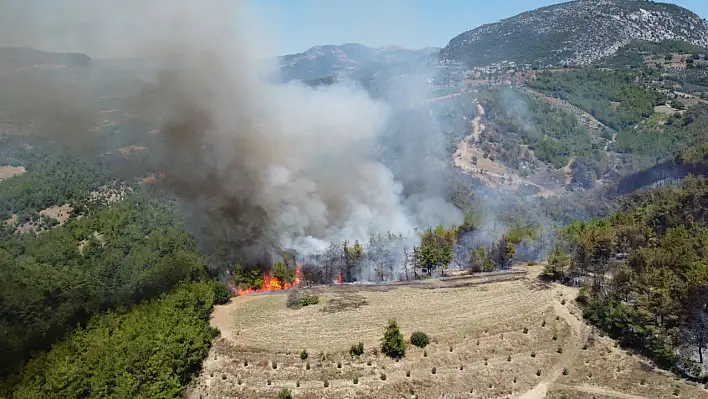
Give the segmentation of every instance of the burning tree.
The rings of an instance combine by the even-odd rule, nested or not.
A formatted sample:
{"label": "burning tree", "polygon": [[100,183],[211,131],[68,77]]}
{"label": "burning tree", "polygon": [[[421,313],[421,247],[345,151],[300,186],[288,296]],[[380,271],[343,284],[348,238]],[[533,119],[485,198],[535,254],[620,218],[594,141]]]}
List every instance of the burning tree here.
{"label": "burning tree", "polygon": [[[353,276],[353,272],[354,268],[360,264],[363,254],[363,250],[361,245],[358,240],[355,241],[353,246],[350,248],[348,241],[345,240],[343,244],[344,257],[345,263],[344,280],[348,282],[354,281]],[[341,271],[337,281],[341,283],[342,278]]]}

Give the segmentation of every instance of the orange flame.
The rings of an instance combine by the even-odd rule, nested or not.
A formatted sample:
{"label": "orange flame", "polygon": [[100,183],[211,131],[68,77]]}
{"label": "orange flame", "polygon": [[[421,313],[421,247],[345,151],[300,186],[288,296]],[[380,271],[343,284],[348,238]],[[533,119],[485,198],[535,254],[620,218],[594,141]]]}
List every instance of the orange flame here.
{"label": "orange flame", "polygon": [[341,272],[340,272],[337,277],[337,284],[342,284],[343,282],[343,280]]}
{"label": "orange flame", "polygon": [[295,286],[299,286],[302,280],[302,274],[300,266],[298,264],[296,271],[295,277],[292,284],[286,282],[282,282],[276,278],[273,277],[271,272],[269,271],[264,274],[263,281],[260,287],[256,289],[252,288],[242,289],[235,288],[235,293],[240,296],[253,293],[272,291],[283,290],[289,289]]}

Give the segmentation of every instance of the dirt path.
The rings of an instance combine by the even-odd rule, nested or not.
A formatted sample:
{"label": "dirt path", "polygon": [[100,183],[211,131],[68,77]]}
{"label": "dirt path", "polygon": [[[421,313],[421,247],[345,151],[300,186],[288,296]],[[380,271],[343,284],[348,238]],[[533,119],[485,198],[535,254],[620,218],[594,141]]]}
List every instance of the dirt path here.
{"label": "dirt path", "polygon": [[[476,145],[480,139],[479,137],[484,128],[482,121],[485,114],[485,110],[481,104],[475,101],[477,115],[472,122],[472,130],[468,136],[457,144],[457,149],[453,156],[453,164],[465,172],[477,175],[486,184],[495,187],[504,184],[504,181],[510,181],[511,185],[518,188],[522,185],[526,185],[535,187],[540,191],[535,195],[544,197],[557,195],[556,193],[538,184],[523,178],[514,171],[501,163],[484,158],[482,152]],[[472,160],[477,157],[477,164]]]}
{"label": "dirt path", "polygon": [[235,324],[234,322],[236,313],[239,307],[259,296],[247,296],[240,299],[238,306],[234,302],[230,302],[223,305],[215,305],[211,316],[210,323],[212,327],[217,328],[221,331],[221,336],[230,341],[235,342],[234,328]]}
{"label": "dirt path", "polygon": [[648,397],[630,394],[605,388],[594,386],[589,385],[585,384],[580,386],[572,386],[561,384],[555,384],[554,387],[568,390],[572,390],[585,393],[594,394],[618,398],[625,399],[649,399]]}
{"label": "dirt path", "polygon": [[581,351],[581,345],[587,338],[589,330],[576,314],[580,311],[574,308],[575,314],[571,313],[569,307],[573,307],[572,302],[577,296],[578,290],[570,287],[560,286],[560,289],[554,287],[553,292],[561,293],[567,304],[563,305],[557,298],[552,298],[554,311],[571,327],[571,341],[564,349],[563,354],[544,379],[531,389],[519,396],[520,399],[541,399],[546,397],[548,390],[562,374],[563,369],[571,365]]}

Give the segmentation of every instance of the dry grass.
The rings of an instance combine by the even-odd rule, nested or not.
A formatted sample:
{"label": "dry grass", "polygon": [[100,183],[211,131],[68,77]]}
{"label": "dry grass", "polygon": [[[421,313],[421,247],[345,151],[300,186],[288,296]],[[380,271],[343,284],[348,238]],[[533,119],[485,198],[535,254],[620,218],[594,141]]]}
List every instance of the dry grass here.
{"label": "dry grass", "polygon": [[656,371],[646,359],[635,355],[614,345],[614,341],[606,337],[602,338],[598,336],[594,340],[594,344],[589,346],[587,350],[581,352],[571,367],[570,375],[559,378],[558,382],[563,384],[580,386],[584,385],[605,388],[619,393],[652,398],[677,398],[672,394],[677,387],[680,393],[679,397],[690,398],[708,398],[708,390],[675,379],[668,375]]}
{"label": "dry grass", "polygon": [[654,107],[654,112],[661,113],[667,115],[672,115],[676,112],[678,112],[678,110],[671,107],[672,106],[666,105],[660,105]]}
{"label": "dry grass", "polygon": [[[296,310],[285,308],[286,293],[233,298],[230,304],[216,307],[211,324],[222,330],[222,338],[217,339],[200,374],[186,397],[255,398],[275,397],[281,388],[290,388],[295,398],[412,398],[465,397],[486,398],[508,397],[541,398],[623,398],[666,397],[673,397],[674,384],[679,383],[682,397],[704,397],[704,391],[653,372],[642,372],[637,365],[638,359],[618,351],[614,357],[603,356],[604,344],[601,340],[587,350],[581,348],[590,329],[579,320],[579,311],[572,300],[577,291],[571,288],[539,283],[532,278],[513,280],[480,279],[484,284],[444,286],[457,278],[416,286],[387,286],[379,288],[348,286],[317,288],[320,304]],[[429,334],[431,343],[424,350],[408,344],[406,357],[398,362],[376,352],[387,321],[393,317],[397,319],[407,341],[412,332],[419,330]],[[355,298],[360,306],[331,313],[322,311],[330,300],[340,304],[343,297],[347,302]],[[366,353],[359,358],[351,358],[348,347],[360,341],[364,343]],[[639,385],[645,373],[650,384],[666,384],[664,388],[647,390]],[[627,369],[619,377],[612,371],[618,364]],[[299,354],[305,348],[309,354],[308,360],[301,360]],[[535,277],[541,267],[530,268]],[[596,373],[593,380],[587,378],[588,373]]]}
{"label": "dry grass", "polygon": [[[535,316],[542,311],[547,300],[544,292],[529,292],[521,282],[504,283],[468,288],[421,289],[408,287],[382,292],[363,292],[358,293],[368,304],[353,310],[338,312],[322,312],[334,302],[341,303],[342,297],[336,294],[326,294],[321,297],[321,304],[293,311],[285,307],[285,295],[267,295],[240,305],[240,298],[236,298],[233,305],[238,309],[235,315],[235,328],[241,331],[239,339],[240,344],[247,347],[284,351],[293,351],[307,347],[317,351],[344,351],[348,349],[354,337],[368,346],[377,344],[382,334],[382,328],[390,318],[396,318],[404,331],[410,333],[417,330],[428,331],[433,337],[450,342],[459,341],[466,335],[475,334],[485,329],[492,333],[506,329],[494,320],[511,320],[517,315]],[[523,320],[514,320],[520,324]],[[313,343],[312,337],[318,337]]]}
{"label": "dry grass", "polygon": [[[524,392],[534,386],[540,378],[535,373],[537,369],[548,370],[562,355],[555,350],[570,343],[570,328],[562,319],[556,320],[551,292],[534,288],[524,280],[516,280],[464,287],[438,288],[404,287],[378,291],[342,292],[335,287],[320,292],[321,304],[296,310],[285,308],[285,294],[241,297],[215,310],[213,324],[222,330],[223,337],[216,342],[190,397],[208,396],[250,398],[275,397],[279,389],[287,386],[299,398],[330,398],[399,397],[413,393],[421,398],[438,397],[443,392],[456,395],[468,395],[473,389],[479,397],[493,397]],[[398,362],[375,353],[388,318],[397,318],[407,341],[413,331],[420,330],[429,334],[432,343],[424,349],[409,346],[406,357]],[[350,297],[365,299],[368,303],[357,308],[330,313],[321,311],[331,302]],[[360,359],[348,355],[349,346],[360,341],[364,343],[365,353]],[[303,348],[309,352],[308,361],[302,361],[298,355]],[[277,370],[271,367],[274,360],[278,365]],[[330,387],[323,387],[326,379]],[[546,327],[540,326],[545,318]]]}

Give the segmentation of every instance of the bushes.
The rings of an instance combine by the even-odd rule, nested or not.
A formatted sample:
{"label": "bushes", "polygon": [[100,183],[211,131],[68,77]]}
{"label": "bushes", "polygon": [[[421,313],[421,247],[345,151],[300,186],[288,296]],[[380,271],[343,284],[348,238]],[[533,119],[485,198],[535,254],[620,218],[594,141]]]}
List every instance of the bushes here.
{"label": "bushes", "polygon": [[357,343],[359,344],[353,345],[352,345],[349,352],[352,357],[359,356],[363,355],[364,351],[364,346],[362,342]]}
{"label": "bushes", "polygon": [[277,398],[280,399],[292,399],[292,394],[290,390],[286,389],[282,389],[278,394]]}
{"label": "bushes", "polygon": [[381,347],[383,353],[392,358],[401,358],[405,356],[405,345],[404,338],[400,331],[398,324],[395,320],[390,320],[383,337]]}
{"label": "bushes", "polygon": [[313,305],[319,303],[319,297],[315,296],[308,292],[303,292],[299,290],[291,290],[288,294],[287,298],[286,307],[294,309],[299,309],[306,306]]}
{"label": "bushes", "polygon": [[225,284],[220,282],[215,281],[213,284],[214,300],[214,304],[224,304],[228,302],[233,295],[233,293],[229,287]]}
{"label": "bushes", "polygon": [[411,344],[421,348],[425,348],[429,343],[429,339],[427,335],[425,333],[418,331],[416,331],[411,335],[410,340]]}

